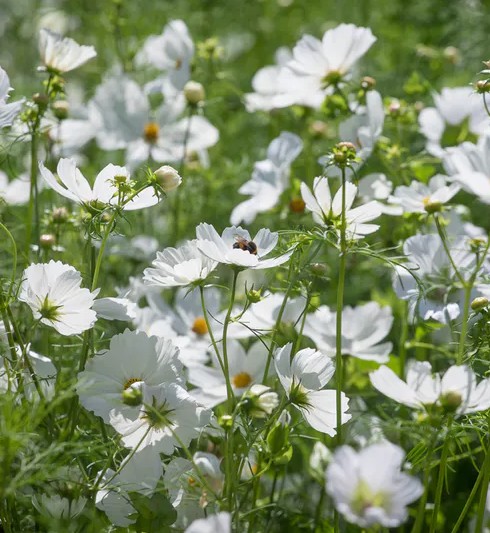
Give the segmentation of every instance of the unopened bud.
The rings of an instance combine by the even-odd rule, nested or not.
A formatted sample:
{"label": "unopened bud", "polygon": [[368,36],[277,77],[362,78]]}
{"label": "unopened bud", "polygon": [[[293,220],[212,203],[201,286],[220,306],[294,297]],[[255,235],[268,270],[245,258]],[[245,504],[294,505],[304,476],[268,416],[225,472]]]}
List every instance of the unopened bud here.
{"label": "unopened bud", "polygon": [[388,107],[388,113],[395,116],[399,114],[401,109],[401,107],[400,102],[399,102],[395,100],[391,102]]}
{"label": "unopened bud", "polygon": [[196,105],[204,101],[205,97],[205,89],[201,83],[190,80],[185,85],[183,91],[186,99],[188,103],[192,105]]}
{"label": "unopened bud", "polygon": [[476,84],[475,86],[477,93],[481,94],[485,93],[490,92],[490,80],[479,80]]}
{"label": "unopened bud", "polygon": [[291,212],[300,214],[304,212],[306,205],[302,198],[293,198],[290,202],[289,207]]}
{"label": "unopened bud", "polygon": [[252,289],[248,291],[246,295],[249,302],[254,303],[260,302],[262,299],[261,291]]}
{"label": "unopened bud", "polygon": [[39,237],[39,245],[43,248],[47,249],[51,248],[55,245],[56,241],[55,235],[51,234],[44,234]]}
{"label": "unopened bud", "polygon": [[310,133],[315,136],[318,137],[326,136],[328,132],[328,125],[324,122],[320,120],[315,120],[310,124],[309,129]]}
{"label": "unopened bud", "polygon": [[314,263],[310,265],[310,270],[313,275],[319,277],[323,277],[327,275],[328,270],[326,265],[322,263]]}
{"label": "unopened bud", "polygon": [[47,106],[49,102],[49,98],[46,94],[42,93],[34,93],[32,97],[33,102],[37,104],[38,106],[43,107]]}
{"label": "unopened bud", "polygon": [[474,311],[480,311],[484,309],[488,306],[489,302],[489,300],[485,297],[476,297],[471,303],[471,309]]}
{"label": "unopened bud", "polygon": [[64,223],[68,220],[69,216],[68,210],[64,207],[58,207],[53,209],[51,216],[53,223],[60,224]]}
{"label": "unopened bud", "polygon": [[254,384],[244,396],[249,400],[248,409],[250,416],[257,418],[265,418],[273,412],[279,404],[279,396],[268,387],[260,384]]}
{"label": "unopened bud", "polygon": [[230,429],[232,427],[233,423],[233,417],[230,415],[223,415],[218,419],[218,423],[222,428],[226,429]]}
{"label": "unopened bud", "polygon": [[366,76],[361,79],[361,85],[362,89],[366,90],[373,90],[376,85],[376,81],[373,77],[367,76]]}
{"label": "unopened bud", "polygon": [[169,192],[175,189],[182,183],[182,179],[178,172],[172,167],[168,165],[164,165],[158,169],[154,173],[155,177],[157,181],[160,186],[165,192]]}
{"label": "unopened bud", "polygon": [[454,64],[459,62],[460,58],[460,54],[459,49],[453,46],[447,46],[443,51],[443,53],[444,57]]}
{"label": "unopened bud", "polygon": [[51,107],[53,112],[55,116],[58,120],[63,120],[67,118],[68,117],[69,109],[69,105],[67,101],[65,100],[58,100],[53,103]]}
{"label": "unopened bud", "polygon": [[334,161],[340,166],[345,166],[349,161],[353,161],[356,156],[356,148],[354,144],[350,142],[344,141],[339,143],[338,143],[333,147],[333,151]]}

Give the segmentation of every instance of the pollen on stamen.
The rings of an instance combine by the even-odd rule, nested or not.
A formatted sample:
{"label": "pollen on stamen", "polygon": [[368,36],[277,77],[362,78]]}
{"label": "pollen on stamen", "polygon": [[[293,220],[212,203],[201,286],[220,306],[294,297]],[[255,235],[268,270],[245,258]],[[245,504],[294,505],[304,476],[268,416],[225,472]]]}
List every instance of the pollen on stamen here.
{"label": "pollen on stamen", "polygon": [[157,141],[159,133],[159,129],[160,129],[158,124],[154,122],[148,122],[144,127],[144,133],[143,133],[145,140],[149,143],[153,144]]}
{"label": "pollen on stamen", "polygon": [[232,381],[233,385],[237,388],[242,388],[246,387],[252,383],[252,378],[249,373],[244,372],[240,372],[232,377]]}
{"label": "pollen on stamen", "polygon": [[140,382],[143,380],[139,378],[131,378],[127,380],[124,385],[124,390],[126,390],[130,387],[135,383]]}

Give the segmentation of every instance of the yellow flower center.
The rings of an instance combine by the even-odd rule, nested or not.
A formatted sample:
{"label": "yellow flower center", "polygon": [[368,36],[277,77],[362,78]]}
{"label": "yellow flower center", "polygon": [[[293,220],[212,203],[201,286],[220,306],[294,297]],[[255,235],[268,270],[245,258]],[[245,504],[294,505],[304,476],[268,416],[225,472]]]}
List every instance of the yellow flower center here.
{"label": "yellow flower center", "polygon": [[248,386],[252,381],[252,377],[247,373],[245,372],[241,372],[232,377],[232,381],[233,385],[237,388],[244,388]]}
{"label": "yellow flower center", "polygon": [[159,125],[154,122],[150,122],[145,125],[144,130],[144,137],[147,142],[153,144],[157,141],[159,133]]}
{"label": "yellow flower center", "polygon": [[130,378],[125,382],[124,386],[124,390],[126,390],[130,387],[135,383],[140,382],[143,380],[139,378]]}
{"label": "yellow flower center", "polygon": [[197,334],[200,335],[204,335],[208,332],[208,328],[205,320],[204,317],[197,317],[194,322],[192,327],[192,331]]}

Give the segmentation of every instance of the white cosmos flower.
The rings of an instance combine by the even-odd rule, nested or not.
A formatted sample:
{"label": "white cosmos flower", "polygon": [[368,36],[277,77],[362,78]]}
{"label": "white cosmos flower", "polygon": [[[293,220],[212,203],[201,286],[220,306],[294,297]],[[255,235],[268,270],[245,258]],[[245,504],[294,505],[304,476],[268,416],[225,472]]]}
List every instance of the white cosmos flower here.
{"label": "white cosmos flower", "polygon": [[150,498],[163,474],[163,465],[159,455],[150,446],[125,459],[121,465],[118,473],[111,469],[104,472],[100,481],[100,487],[96,494],[95,502],[97,507],[104,512],[112,523],[119,527],[126,527],[135,522],[137,517],[129,516],[137,513],[131,502],[129,493],[134,491]]}
{"label": "white cosmos flower", "polygon": [[[261,384],[267,359],[268,351],[261,342],[257,342],[247,351],[236,341],[229,341],[228,346],[228,354],[229,376],[232,389],[235,396],[240,398],[253,384]],[[213,366],[206,366],[202,364],[196,364],[191,366],[188,371],[188,381],[197,388],[190,392],[200,403],[209,408],[215,407],[227,399],[226,381],[223,372],[214,353],[213,356]]]}
{"label": "white cosmos flower", "polygon": [[401,380],[389,367],[383,366],[370,374],[371,383],[378,391],[399,403],[419,410],[428,409],[433,406],[441,407],[459,415],[483,411],[490,408],[490,378],[484,379],[478,385],[475,373],[466,365],[453,365],[442,375],[432,373],[432,368],[429,362],[410,361],[407,366],[406,381]]}
{"label": "white cosmos flower", "polygon": [[[443,88],[440,94],[433,93],[435,107],[429,107],[422,110],[419,116],[419,123],[421,132],[427,139],[426,148],[429,153],[437,157],[442,157],[445,153],[444,141],[445,133],[449,129],[462,126],[467,120],[467,130],[474,135],[481,135],[490,124],[490,120],[482,104],[480,95],[476,94],[471,87],[459,87],[455,88]],[[458,144],[456,132],[452,141],[452,145]]]}
{"label": "white cosmos flower", "polygon": [[278,240],[278,234],[262,228],[252,240],[248,231],[234,226],[226,228],[220,236],[212,225],[202,222],[196,229],[197,247],[204,255],[217,262],[245,268],[260,269],[271,268],[282,264],[289,260],[293,249],[275,258],[263,259],[276,247]]}
{"label": "white cosmos flower", "polygon": [[205,280],[216,267],[218,263],[214,261],[202,254],[197,246],[197,240],[192,240],[177,248],[166,248],[161,252],[156,252],[156,259],[152,262],[152,267],[145,269],[143,279],[144,283],[149,286],[165,288],[171,287],[192,285],[197,282]]}
{"label": "white cosmos flower", "polygon": [[221,512],[214,515],[208,516],[207,518],[195,520],[185,531],[185,533],[231,533],[231,515],[227,512]]}
{"label": "white cosmos flower", "polygon": [[[119,205],[119,190],[114,179],[130,180],[129,172],[126,168],[110,164],[99,172],[92,187],[77,167],[76,161],[72,159],[61,158],[57,166],[57,173],[61,183],[56,178],[51,171],[46,168],[42,162],[38,163],[42,177],[51,188],[64,197],[79,204],[96,207],[101,204]],[[122,208],[127,211],[145,208],[157,204],[159,200],[152,187],[148,187],[128,202],[123,201]]]}
{"label": "white cosmos flower", "polygon": [[393,183],[387,178],[385,174],[379,173],[371,173],[360,179],[358,185],[358,193],[363,202],[367,203],[369,201],[374,200],[378,202],[378,206],[383,214],[392,215],[400,215],[403,213],[403,209],[399,206],[386,204],[393,190]]}
{"label": "white cosmos flower", "polygon": [[93,46],[80,45],[72,39],[66,37],[64,38],[60,35],[47,29],[40,29],[39,52],[44,66],[49,70],[59,73],[67,72],[77,68],[96,56],[97,54]]}
{"label": "white cosmos flower", "polygon": [[[239,332],[239,338],[248,337],[255,333],[263,334],[268,333],[275,328],[276,324],[285,296],[283,293],[264,293],[263,298],[258,302],[251,305],[243,314],[238,322],[232,324],[232,328]],[[280,326],[295,327],[304,311],[305,301],[300,298],[288,298],[287,302],[283,310],[281,317]]]}
{"label": "white cosmos flower", "polygon": [[[387,362],[392,348],[392,342],[381,342],[389,333],[393,322],[393,318],[390,306],[382,307],[377,302],[370,302],[356,307],[346,306],[342,312],[342,354],[365,360],[372,360],[380,363]],[[304,331],[306,335],[313,339],[319,349],[329,357],[334,357],[336,350],[336,312],[332,311],[326,306],[321,306],[313,313],[307,314]]]}
{"label": "white cosmos flower", "polygon": [[398,186],[395,190],[393,195],[389,199],[389,203],[400,205],[405,213],[428,213],[441,210],[442,206],[454,197],[460,189],[457,184],[447,185],[447,177],[439,174],[430,179],[428,186],[418,181],[414,181],[408,186]]}
{"label": "white cosmos flower", "polygon": [[[296,353],[291,362],[291,354],[292,344],[290,343],[275,352],[274,361],[275,368],[280,381],[288,397],[294,406],[299,409],[304,419],[316,430],[331,436],[336,435],[336,390],[321,390],[333,376],[335,369],[332,359],[320,352],[309,348],[303,349]],[[341,398],[342,423],[346,422],[352,417],[347,412],[349,400],[343,392]]]}
{"label": "white cosmos flower", "polygon": [[24,270],[20,289],[19,300],[24,302],[31,308],[34,318],[42,323],[50,326],[63,335],[75,335],[92,328],[96,320],[96,314],[92,307],[98,290],[90,293],[89,289],[81,288],[82,278],[80,273],[72,266],[51,260],[48,264],[32,264]]}
{"label": "white cosmos flower", "polygon": [[468,142],[463,143],[457,147],[447,149],[443,161],[446,172],[450,175],[449,179],[461,185],[465,190],[474,195],[482,202],[490,205],[490,130],[482,135],[476,145],[472,143]]}
{"label": "white cosmos flower", "polygon": [[276,64],[264,67],[258,70],[252,79],[252,87],[255,92],[245,94],[245,105],[248,112],[263,111],[269,111],[276,108],[281,108],[289,106],[294,103],[294,93],[288,93],[288,87],[281,83],[281,69],[293,58],[290,49],[286,47],[280,47],[275,54]]}
{"label": "white cosmos flower", "polygon": [[[8,205],[16,206],[17,205],[24,205],[29,201],[30,191],[30,177],[26,174],[21,174],[18,178],[11,181],[9,180],[7,174],[0,170],[0,198]],[[38,187],[38,193],[41,188],[42,187]]]}
{"label": "white cosmos flower", "polygon": [[[134,332],[127,329],[124,333],[113,336],[111,340],[109,349],[98,354],[87,362],[85,370],[78,374],[77,391],[82,405],[88,410],[93,412],[107,423],[111,420],[111,413],[115,412],[130,416],[139,413],[143,399],[140,394],[142,385],[154,386],[163,383],[182,383],[182,366],[178,358],[178,349],[170,340],[154,337],[148,337],[144,332]],[[125,398],[133,392],[136,399],[134,402]]]}
{"label": "white cosmos flower", "polygon": [[0,67],[0,129],[11,125],[16,117],[20,112],[25,99],[10,103],[6,103],[9,97],[9,93],[12,89],[10,85],[10,80],[5,70]]}
{"label": "white cosmos flower", "polygon": [[136,318],[137,308],[137,304],[131,301],[127,298],[106,297],[104,298],[99,298],[95,300],[93,308],[96,312],[98,318],[102,318],[108,320],[131,321]]}
{"label": "white cosmos flower", "polygon": [[341,24],[335,28],[327,31],[321,41],[310,35],[304,35],[293,49],[293,59],[287,63],[281,73],[280,79],[282,86],[288,87],[288,92],[294,92],[296,96],[295,103],[318,108],[322,103],[326,94],[332,90],[332,86],[341,82],[347,78],[353,66],[369,49],[376,40],[370,29],[349,24]]}
{"label": "white cosmos flower", "polygon": [[194,55],[194,44],[184,21],[180,20],[173,20],[164,27],[161,35],[150,35],[146,40],[142,48],[135,57],[137,65],[150,65],[159,70],[164,71],[165,75],[163,79],[157,80],[159,85],[169,83],[177,90],[181,90],[190,78],[190,64]]}
{"label": "white cosmos flower", "polygon": [[418,479],[401,471],[405,453],[401,448],[388,442],[371,445],[357,452],[349,446],[342,446],[335,451],[332,461],[326,471],[326,491],[333,498],[336,509],[350,522],[354,523],[363,528],[379,525],[388,528],[396,527],[405,522],[408,516],[407,506],[421,496],[423,492],[423,485]]}
{"label": "white cosmos flower", "polygon": [[251,198],[237,205],[231,213],[230,222],[235,225],[241,222],[248,224],[254,221],[257,214],[268,211],[278,204],[280,196],[289,185],[289,176],[291,164],[301,152],[303,144],[298,136],[288,132],[282,132],[268,147],[266,159],[255,163],[252,178],[240,187],[239,194],[251,195]]}
{"label": "white cosmos flower", "polygon": [[[81,146],[95,136],[98,145],[102,150],[111,150],[126,149],[126,164],[133,169],[150,158],[155,161],[164,163],[179,162],[184,156],[184,144],[188,152],[200,152],[215,145],[219,138],[219,132],[206,118],[199,116],[181,118],[186,108],[186,102],[184,96],[180,94],[168,98],[159,108],[152,112],[148,96],[138,84],[123,74],[106,80],[97,88],[94,98],[87,105],[89,112],[88,123],[81,128],[86,134],[82,139]],[[73,145],[73,128],[80,128],[80,119],[74,123],[70,120],[65,120],[61,123],[59,139],[62,144],[65,138]]]}
{"label": "white cosmos flower", "polygon": [[[447,255],[439,235],[416,235],[406,240],[402,249],[408,260],[408,264],[404,267],[399,265],[395,266],[394,281],[394,289],[398,297],[409,301],[409,313],[412,320],[417,314],[425,320],[433,319],[444,324],[458,317],[460,312],[458,304],[453,299],[459,300],[462,294],[461,290],[451,291],[451,286],[448,282],[456,280],[453,266]],[[475,268],[475,255],[471,250],[468,244],[468,238],[462,237],[449,245],[451,256],[460,273],[467,280]],[[423,283],[424,289],[421,288],[415,277]]]}
{"label": "white cosmos flower", "polygon": [[[205,363],[209,360],[208,353],[211,343],[208,326],[204,317],[199,289],[191,291],[183,287],[178,289],[175,295],[175,303],[172,309],[159,294],[147,294],[147,300],[150,307],[139,311],[140,315],[136,322],[138,328],[154,335],[171,338],[173,343],[179,348],[179,358],[186,367],[199,363]],[[221,301],[220,291],[214,287],[204,288],[204,297],[208,314],[208,321],[213,331],[214,335],[220,337],[218,332],[223,329],[223,321],[220,315]]]}
{"label": "white cosmos flower", "polygon": [[[333,226],[338,230],[341,224],[342,202],[342,187],[338,189],[332,200],[327,177],[315,177],[312,192],[304,182],[301,185],[301,193],[307,209],[311,211],[315,222],[328,227]],[[347,234],[350,239],[358,239],[365,235],[375,232],[379,227],[378,225],[365,223],[371,221],[380,216],[382,212],[377,201],[372,201],[358,207],[352,208],[358,189],[353,183],[345,182],[345,206],[346,228]]]}
{"label": "white cosmos flower", "polygon": [[200,405],[180,386],[174,383],[164,383],[157,386],[142,386],[143,402],[141,409],[136,413],[126,413],[114,410],[110,412],[110,423],[117,432],[121,434],[122,442],[125,447],[143,449],[149,445],[158,453],[172,455],[175,448],[189,445],[192,439],[197,437],[204,428],[211,420],[211,412]]}

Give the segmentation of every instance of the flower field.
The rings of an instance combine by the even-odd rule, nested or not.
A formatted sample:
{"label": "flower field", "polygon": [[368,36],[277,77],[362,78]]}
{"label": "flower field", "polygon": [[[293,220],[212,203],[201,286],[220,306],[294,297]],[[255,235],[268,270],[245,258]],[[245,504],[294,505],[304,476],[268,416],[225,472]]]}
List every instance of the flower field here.
{"label": "flower field", "polygon": [[0,280],[0,532],[297,533],[482,533],[490,530],[490,61],[488,45],[490,6],[486,1],[448,2],[251,0],[243,3],[206,0],[107,2],[10,0],[0,7]]}

